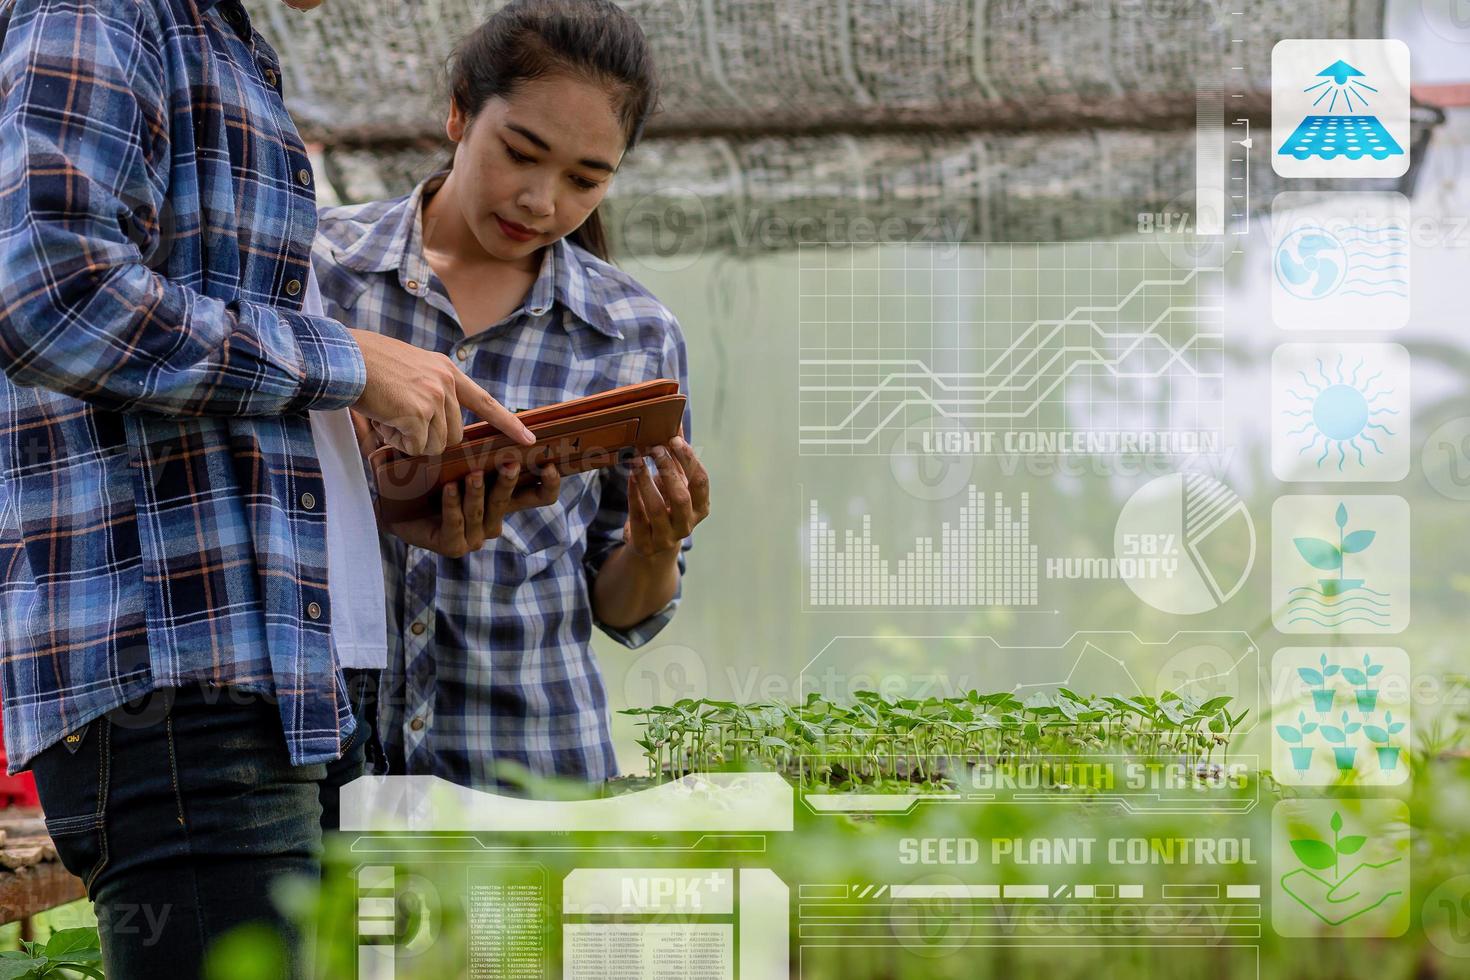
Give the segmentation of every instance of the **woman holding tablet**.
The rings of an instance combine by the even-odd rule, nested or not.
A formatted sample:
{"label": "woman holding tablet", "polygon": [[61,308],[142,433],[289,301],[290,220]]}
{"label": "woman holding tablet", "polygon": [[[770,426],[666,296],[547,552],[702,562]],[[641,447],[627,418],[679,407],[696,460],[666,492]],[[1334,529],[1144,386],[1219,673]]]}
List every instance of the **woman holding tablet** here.
{"label": "woman holding tablet", "polygon": [[[537,407],[656,378],[676,379],[687,390],[684,341],[675,317],[630,276],[609,264],[597,206],[656,103],[656,82],[646,39],[632,18],[609,0],[514,0],[462,42],[451,61],[447,132],[455,147],[451,168],[429,177],[404,198],[324,211],[314,260],[328,312],[445,356],[514,410]],[[616,774],[605,688],[590,642],[594,624],[630,648],[646,643],[671,619],[679,597],[689,533],[709,512],[708,474],[683,437],[654,449],[654,462],[561,476],[543,471],[539,488],[514,490],[518,472],[476,473],[444,489],[443,515],[389,527],[383,538],[390,657],[378,691],[379,734],[390,774],[435,774],[465,785],[494,785],[497,761],[510,760],[537,772],[601,780]],[[365,450],[375,445],[373,429],[361,423]]]}

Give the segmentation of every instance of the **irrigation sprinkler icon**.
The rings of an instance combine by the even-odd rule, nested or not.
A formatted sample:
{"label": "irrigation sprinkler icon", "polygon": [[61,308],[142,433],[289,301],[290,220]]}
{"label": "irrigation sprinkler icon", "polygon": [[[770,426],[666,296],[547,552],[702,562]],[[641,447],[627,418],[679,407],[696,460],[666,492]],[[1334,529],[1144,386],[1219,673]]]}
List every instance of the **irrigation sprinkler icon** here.
{"label": "irrigation sprinkler icon", "polygon": [[1407,169],[1409,56],[1407,46],[1393,40],[1285,40],[1273,49],[1272,65],[1274,170],[1283,177],[1332,177],[1399,176]]}

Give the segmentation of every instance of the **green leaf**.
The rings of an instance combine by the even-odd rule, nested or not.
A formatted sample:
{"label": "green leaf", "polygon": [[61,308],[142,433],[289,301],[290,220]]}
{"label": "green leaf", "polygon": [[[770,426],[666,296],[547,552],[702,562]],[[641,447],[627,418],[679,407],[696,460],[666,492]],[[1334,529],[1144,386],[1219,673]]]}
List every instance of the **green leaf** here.
{"label": "green leaf", "polygon": [[1343,821],[1340,815],[1340,812],[1334,811],[1333,815],[1330,821],[1330,828],[1335,832],[1340,832],[1343,826]]}
{"label": "green leaf", "polygon": [[1358,686],[1366,685],[1367,678],[1362,671],[1352,667],[1344,667],[1342,671],[1342,676],[1351,684]]}
{"label": "green leaf", "polygon": [[1348,855],[1356,853],[1363,846],[1366,841],[1366,837],[1362,835],[1352,835],[1341,838],[1338,843],[1337,849],[1340,854]]}
{"label": "green leaf", "polygon": [[[63,956],[87,962],[100,958],[100,942],[97,928],[79,927],[60,930],[53,933],[43,949],[47,956],[54,958]],[[97,954],[87,958],[86,954]]]}
{"label": "green leaf", "polygon": [[1377,532],[1370,530],[1359,530],[1349,534],[1343,539],[1342,550],[1344,554],[1353,554],[1365,550],[1374,540]]}
{"label": "green leaf", "polygon": [[1336,525],[1340,528],[1344,528],[1348,519],[1348,513],[1344,503],[1339,503],[1335,516]]}
{"label": "green leaf", "polygon": [[48,962],[44,959],[30,957],[21,952],[18,957],[0,959],[0,980],[19,980],[28,976],[37,975],[37,971],[45,967]]}
{"label": "green leaf", "polygon": [[1172,701],[1160,702],[1160,708],[1162,712],[1173,725],[1182,725],[1188,716],[1188,712],[1176,702]]}
{"label": "green leaf", "polygon": [[1379,743],[1387,743],[1389,740],[1389,733],[1382,728],[1374,725],[1366,725],[1363,730],[1372,741]]}
{"label": "green leaf", "polygon": [[1323,686],[1324,681],[1323,674],[1314,668],[1303,667],[1298,669],[1299,676],[1308,684],[1317,687]]}
{"label": "green leaf", "polygon": [[1298,744],[1302,742],[1302,734],[1296,727],[1284,725],[1277,725],[1276,729],[1281,738],[1288,743]]}
{"label": "green leaf", "polygon": [[1342,556],[1335,545],[1320,539],[1303,537],[1293,539],[1295,547],[1304,559],[1315,568],[1331,571],[1341,567]]}
{"label": "green leaf", "polygon": [[1336,862],[1336,855],[1331,845],[1315,839],[1302,839],[1290,841],[1291,848],[1301,862],[1308,867],[1318,870],[1322,870],[1333,866]]}

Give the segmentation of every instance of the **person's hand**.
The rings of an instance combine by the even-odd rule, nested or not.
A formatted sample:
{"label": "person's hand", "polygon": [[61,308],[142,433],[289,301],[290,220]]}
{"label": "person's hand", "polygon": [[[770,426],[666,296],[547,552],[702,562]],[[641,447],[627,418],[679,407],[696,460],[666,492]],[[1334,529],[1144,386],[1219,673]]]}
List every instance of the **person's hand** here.
{"label": "person's hand", "polygon": [[555,503],[559,499],[561,476],[555,465],[547,464],[539,468],[540,484],[517,491],[516,487],[521,468],[519,461],[511,461],[499,469],[493,481],[487,481],[483,472],[474,470],[461,482],[446,484],[442,492],[442,509],[440,514],[387,525],[386,530],[407,543],[452,558],[460,558],[482,548],[486,541],[499,537],[507,514]]}
{"label": "person's hand", "polygon": [[665,559],[676,555],[683,541],[710,512],[710,490],[708,474],[692,448],[680,434],[666,446],[655,447],[652,454],[658,469],[656,480],[641,459],[637,460],[628,482],[629,516],[624,533],[624,542],[641,558],[648,560]]}
{"label": "person's hand", "polygon": [[430,352],[368,330],[349,330],[361,349],[367,371],[367,385],[353,408],[373,423],[372,427],[383,442],[408,455],[438,455],[463,440],[462,406],[524,446],[534,443],[534,436],[517,418],[441,353]]}
{"label": "person's hand", "polygon": [[372,422],[355,409],[349,409],[349,413],[361,455],[365,459],[384,444]]}
{"label": "person's hand", "polygon": [[1305,868],[1297,868],[1282,877],[1280,883],[1286,893],[1328,925],[1336,926],[1356,918],[1403,894],[1404,875],[1398,857],[1384,862],[1362,862],[1334,883]]}

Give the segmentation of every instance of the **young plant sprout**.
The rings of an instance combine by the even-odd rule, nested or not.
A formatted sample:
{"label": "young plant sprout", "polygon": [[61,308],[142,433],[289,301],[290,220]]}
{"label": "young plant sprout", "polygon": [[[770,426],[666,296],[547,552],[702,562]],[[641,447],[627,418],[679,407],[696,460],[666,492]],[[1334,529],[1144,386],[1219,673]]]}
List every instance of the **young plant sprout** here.
{"label": "young plant sprout", "polygon": [[746,704],[703,698],[622,711],[639,719],[642,735],[639,739],[652,781],[675,779],[692,772],[757,769],[784,773],[810,792],[903,792],[950,789],[973,766],[1031,766],[1044,773],[1057,761],[1092,755],[1123,755],[1155,762],[1186,762],[1202,777],[1213,771],[1215,751],[1224,753],[1247,712],[1232,713],[1230,696],[1201,701],[1176,692],[1128,697],[1090,696],[1063,688],[1052,694],[1038,692],[1022,700],[1009,691],[985,694],[974,691],[952,698],[894,699],[869,691],[857,692],[850,703],[838,703],[813,692],[798,706],[773,701]]}

